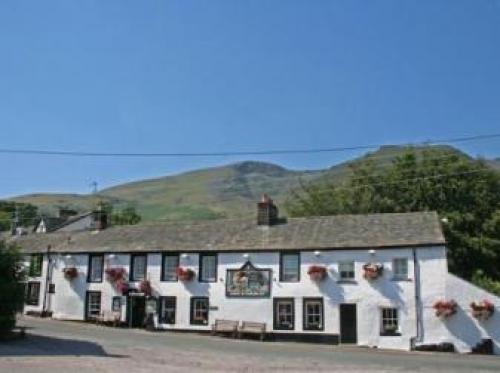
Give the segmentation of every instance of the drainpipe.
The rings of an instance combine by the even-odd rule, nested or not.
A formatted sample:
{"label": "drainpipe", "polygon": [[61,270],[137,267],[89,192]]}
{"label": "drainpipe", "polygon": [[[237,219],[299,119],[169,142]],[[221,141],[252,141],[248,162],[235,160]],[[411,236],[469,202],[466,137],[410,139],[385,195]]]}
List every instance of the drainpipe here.
{"label": "drainpipe", "polygon": [[423,342],[422,312],[421,301],[420,271],[419,265],[417,257],[417,253],[416,248],[412,248],[413,254],[414,273],[415,295],[415,304],[416,326],[416,336],[412,337],[410,341],[412,350],[415,349],[417,343]]}

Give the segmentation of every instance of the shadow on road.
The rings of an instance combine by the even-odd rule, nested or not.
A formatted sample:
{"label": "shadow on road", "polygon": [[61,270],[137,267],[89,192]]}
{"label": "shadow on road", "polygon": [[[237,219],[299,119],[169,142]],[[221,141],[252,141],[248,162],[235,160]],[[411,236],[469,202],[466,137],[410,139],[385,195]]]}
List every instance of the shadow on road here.
{"label": "shadow on road", "polygon": [[124,358],[128,355],[120,355],[108,354],[99,344],[92,342],[78,340],[64,339],[52,337],[33,335],[28,334],[26,338],[7,342],[0,342],[0,357],[5,356],[84,356],[105,357]]}

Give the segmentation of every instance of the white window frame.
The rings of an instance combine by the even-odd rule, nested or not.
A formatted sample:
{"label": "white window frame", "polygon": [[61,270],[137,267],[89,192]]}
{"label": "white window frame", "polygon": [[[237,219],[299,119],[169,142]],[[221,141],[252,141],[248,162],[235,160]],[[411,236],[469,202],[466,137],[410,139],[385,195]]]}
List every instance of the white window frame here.
{"label": "white window frame", "polygon": [[[191,311],[190,323],[193,325],[208,325],[209,317],[209,298],[205,297],[193,297],[191,300],[191,308],[190,313]],[[206,313],[206,318],[200,316]]]}
{"label": "white window frame", "polygon": [[[389,335],[401,335],[400,328],[400,313],[398,308],[394,307],[380,307],[380,336]],[[395,325],[395,328],[390,330],[386,329],[386,325]]]}
{"label": "white window frame", "polygon": [[[355,271],[355,262],[353,261],[342,261],[338,263],[338,267],[339,279],[341,281],[354,281],[356,276]],[[352,276],[346,277],[341,274],[344,272],[352,272]],[[351,267],[348,271],[342,268],[343,266],[347,266]]]}
{"label": "white window frame", "polygon": [[[408,258],[400,257],[396,258],[393,258],[392,262],[393,278],[393,279],[398,280],[407,280],[409,277]],[[402,272],[400,270],[403,268],[406,270]]]}
{"label": "white window frame", "polygon": [[[306,298],[302,301],[304,302],[303,307],[303,330],[324,330],[324,302],[322,298]],[[310,312],[309,306],[317,307],[318,312]],[[319,320],[310,321],[310,318],[316,318]]]}

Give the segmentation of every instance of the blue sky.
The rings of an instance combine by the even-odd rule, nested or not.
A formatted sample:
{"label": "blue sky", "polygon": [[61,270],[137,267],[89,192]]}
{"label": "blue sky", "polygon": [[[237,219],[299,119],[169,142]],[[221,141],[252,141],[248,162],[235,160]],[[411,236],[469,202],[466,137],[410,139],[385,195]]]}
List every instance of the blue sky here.
{"label": "blue sky", "polygon": [[[424,0],[229,1],[122,1],[20,1],[0,1],[0,148],[25,148],[114,152],[196,152],[261,150],[280,148],[311,148],[384,143],[396,143],[500,132],[500,0]],[[94,179],[103,187],[131,180],[238,161],[244,158],[125,159],[65,158],[0,154],[0,197],[33,192],[88,192]],[[360,153],[251,157],[297,169],[326,167]],[[500,139],[466,144],[462,148],[474,155],[500,156]]]}

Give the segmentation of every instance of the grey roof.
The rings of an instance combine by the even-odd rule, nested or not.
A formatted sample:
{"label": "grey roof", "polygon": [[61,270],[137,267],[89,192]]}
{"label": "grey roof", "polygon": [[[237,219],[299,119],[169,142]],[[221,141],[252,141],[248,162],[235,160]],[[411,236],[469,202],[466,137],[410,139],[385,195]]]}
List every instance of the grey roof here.
{"label": "grey roof", "polygon": [[104,252],[167,251],[191,252],[204,251],[253,251],[286,250],[343,249],[442,245],[445,243],[438,216],[435,212],[417,212],[411,213],[373,214],[363,215],[342,215],[300,218],[292,218],[285,222],[272,226],[257,226],[255,219],[239,220],[217,220],[187,223],[123,226],[112,227],[98,232],[91,231],[41,234],[35,234],[11,238],[26,252],[45,252],[49,244],[52,252]]}

